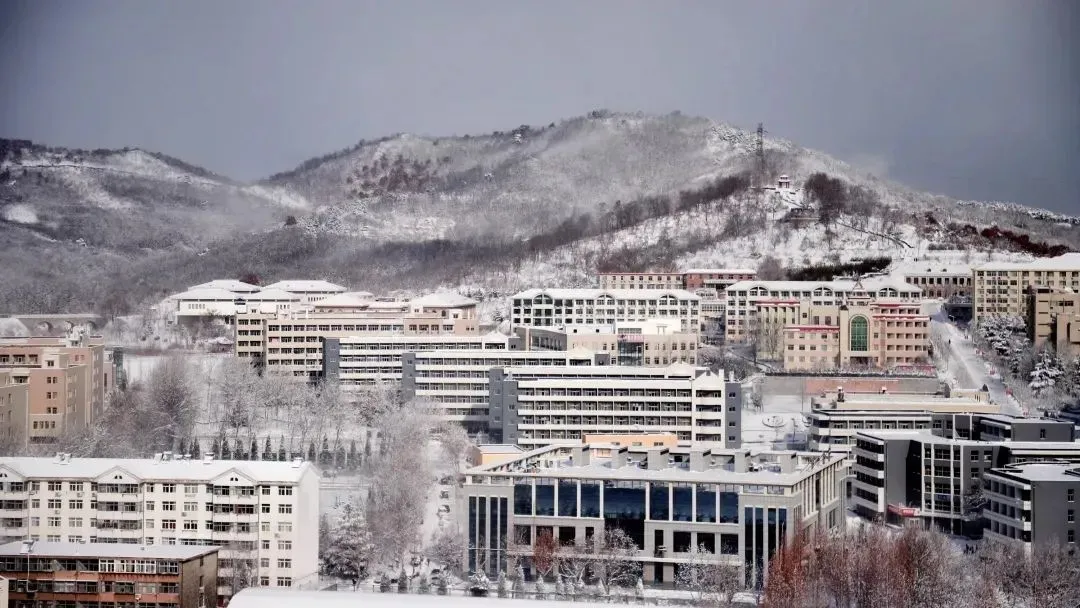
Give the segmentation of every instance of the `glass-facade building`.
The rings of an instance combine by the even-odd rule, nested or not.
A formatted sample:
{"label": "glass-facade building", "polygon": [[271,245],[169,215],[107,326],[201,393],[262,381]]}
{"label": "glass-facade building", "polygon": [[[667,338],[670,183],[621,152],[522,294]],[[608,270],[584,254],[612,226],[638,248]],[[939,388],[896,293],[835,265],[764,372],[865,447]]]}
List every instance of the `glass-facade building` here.
{"label": "glass-facade building", "polygon": [[[695,548],[709,552],[719,560],[742,565],[748,582],[762,582],[770,559],[799,526],[832,528],[842,524],[842,457],[824,458],[809,466],[739,471],[727,463],[691,470],[688,454],[664,453],[662,466],[648,467],[649,457],[643,450],[634,463],[635,453],[614,449],[606,460],[579,456],[562,461],[570,447],[554,446],[529,453],[509,463],[479,467],[468,472],[464,489],[468,507],[468,547],[466,561],[469,571],[483,570],[493,577],[520,564],[528,577],[533,579],[532,546],[537,538],[548,533],[563,546],[599,538],[605,530],[622,529],[638,547],[644,583],[673,585],[677,567]],[[623,467],[610,466],[621,458],[632,461]],[[796,460],[794,453],[783,453],[781,459]],[[718,452],[711,455],[713,463],[725,455]],[[531,461],[554,465],[536,467]]]}

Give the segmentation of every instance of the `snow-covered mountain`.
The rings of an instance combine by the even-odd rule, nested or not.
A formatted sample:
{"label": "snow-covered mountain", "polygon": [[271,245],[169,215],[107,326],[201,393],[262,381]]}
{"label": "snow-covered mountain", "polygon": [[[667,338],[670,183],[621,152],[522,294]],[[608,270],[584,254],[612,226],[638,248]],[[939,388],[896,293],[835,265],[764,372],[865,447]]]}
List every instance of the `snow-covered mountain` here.
{"label": "snow-covered mountain", "polygon": [[[136,150],[90,152],[54,149],[4,139],[0,151],[0,269],[0,308],[88,308],[123,293],[126,306],[210,279],[255,274],[266,280],[305,276],[325,278],[371,291],[468,287],[472,292],[503,293],[528,285],[584,284],[598,267],[637,269],[691,265],[754,265],[769,254],[788,266],[872,255],[909,256],[955,239],[947,223],[971,224],[977,241],[977,231],[992,224],[1051,243],[1080,244],[1073,218],[1001,204],[962,203],[881,180],[829,156],[780,139],[766,138],[764,174],[755,154],[756,135],[719,122],[675,113],[663,116],[596,111],[582,117],[477,136],[433,137],[398,135],[355,145],[254,184],[242,184],[165,156]],[[853,199],[828,230],[814,222],[791,223],[778,221],[808,199],[798,188],[814,173],[825,173],[852,187]],[[780,191],[746,187],[772,185],[781,173],[790,176],[792,189]],[[41,295],[14,299],[13,291]]]}

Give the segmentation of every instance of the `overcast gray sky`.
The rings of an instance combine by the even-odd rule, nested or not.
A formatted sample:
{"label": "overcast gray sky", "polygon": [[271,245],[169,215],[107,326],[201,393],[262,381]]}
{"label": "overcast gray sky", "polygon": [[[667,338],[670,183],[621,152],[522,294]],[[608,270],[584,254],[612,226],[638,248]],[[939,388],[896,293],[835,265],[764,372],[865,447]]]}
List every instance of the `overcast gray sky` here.
{"label": "overcast gray sky", "polygon": [[0,7],[0,135],[76,147],[137,146],[163,152],[243,180],[261,177],[358,141],[400,131],[446,135],[552,122],[600,107],[665,113],[676,109],[749,127],[762,120],[770,132],[870,168],[911,186],[964,198],[1010,200],[1080,214],[1080,2],[1027,0],[770,1],[502,0],[191,0],[5,0]]}

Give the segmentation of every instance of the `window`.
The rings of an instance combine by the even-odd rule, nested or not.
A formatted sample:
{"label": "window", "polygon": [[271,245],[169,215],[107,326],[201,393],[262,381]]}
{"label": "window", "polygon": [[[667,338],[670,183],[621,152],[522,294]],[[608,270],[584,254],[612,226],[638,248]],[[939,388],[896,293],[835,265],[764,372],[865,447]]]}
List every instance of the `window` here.
{"label": "window", "polygon": [[162,511],[176,511],[176,502],[172,501],[162,501]]}
{"label": "window", "polygon": [[292,587],[292,581],[290,577],[277,577],[277,587]]}
{"label": "window", "polygon": [[198,511],[198,502],[185,502],[183,510],[187,512],[194,512]]}
{"label": "window", "polygon": [[293,527],[291,522],[279,522],[277,527],[279,532],[292,532]]}
{"label": "window", "polygon": [[76,500],[72,499],[74,500],[69,500],[69,509],[83,509],[83,500]]}
{"label": "window", "polygon": [[282,504],[278,506],[278,510],[279,514],[292,514],[292,504]]}
{"label": "window", "polygon": [[279,496],[290,496],[293,492],[293,488],[290,486],[279,486]]}
{"label": "window", "polygon": [[145,506],[145,510],[148,511],[154,511],[155,509],[155,502],[153,501],[146,501]]}
{"label": "window", "polygon": [[269,550],[270,548],[270,541],[268,540],[262,540],[261,543],[261,549],[264,550]]}
{"label": "window", "polygon": [[58,509],[62,508],[62,499],[49,499],[47,502],[47,508],[52,509]]}
{"label": "window", "polygon": [[60,517],[48,517],[48,527],[61,527],[61,521],[62,521]]}
{"label": "window", "polygon": [[161,528],[165,529],[176,530],[176,520],[170,519],[164,519],[161,523]]}
{"label": "window", "polygon": [[1067,497],[1066,495],[1067,502],[1075,502],[1075,489],[1073,488],[1068,488],[1067,491]]}
{"label": "window", "polygon": [[62,482],[58,481],[49,481],[46,488],[50,491],[62,491]]}
{"label": "window", "polygon": [[192,495],[197,494],[198,490],[198,484],[184,484],[184,493],[187,495]]}
{"label": "window", "polygon": [[163,483],[162,485],[161,492],[166,493],[176,493],[176,484],[172,483]]}
{"label": "window", "polygon": [[278,550],[283,550],[287,551],[292,550],[292,542],[289,540],[279,540],[277,544],[278,546]]}
{"label": "window", "polygon": [[191,520],[183,520],[183,530],[197,530],[198,528],[197,521]]}
{"label": "window", "polygon": [[269,568],[270,566],[270,559],[268,558],[260,558],[260,567],[263,568]]}
{"label": "window", "polygon": [[868,323],[866,317],[862,316],[856,316],[851,319],[849,323],[849,349],[855,351],[864,351],[868,350]]}
{"label": "window", "polygon": [[261,495],[267,495],[267,496],[271,494],[271,487],[269,486],[262,486],[261,485],[260,490]]}
{"label": "window", "polygon": [[73,527],[77,528],[82,527],[83,518],[79,517],[69,517],[69,527]]}
{"label": "window", "polygon": [[261,507],[261,513],[265,514],[269,514],[271,512],[271,508],[269,504],[263,504],[259,507]]}
{"label": "window", "polygon": [[279,558],[277,561],[277,567],[281,569],[291,569],[291,559],[287,558]]}

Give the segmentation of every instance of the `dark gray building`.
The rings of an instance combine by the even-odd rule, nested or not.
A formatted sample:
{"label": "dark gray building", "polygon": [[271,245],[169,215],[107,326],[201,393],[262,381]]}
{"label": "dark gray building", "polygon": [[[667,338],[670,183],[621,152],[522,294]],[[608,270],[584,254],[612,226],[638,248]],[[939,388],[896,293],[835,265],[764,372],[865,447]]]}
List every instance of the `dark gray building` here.
{"label": "dark gray building", "polygon": [[916,431],[868,431],[857,434],[852,466],[853,484],[851,502],[855,511],[863,517],[896,523],[912,518],[953,533],[979,537],[984,523],[977,498],[982,487],[982,475],[991,469],[1024,462],[1055,461],[1080,462],[1080,442],[1024,441],[982,441],[954,438]]}
{"label": "dark gray building", "polygon": [[1064,442],[1072,442],[1077,440],[1075,426],[1069,422],[1033,417],[1021,417],[998,414],[960,413],[935,413],[932,420],[932,433],[946,438],[967,439],[979,441]]}
{"label": "dark gray building", "polygon": [[1075,548],[1080,529],[1077,518],[1080,511],[1080,466],[1075,463],[1025,463],[991,470],[983,476],[983,491],[986,502],[983,512],[988,524],[984,536],[989,540],[1030,548],[1033,544],[1066,543],[1071,548]]}

